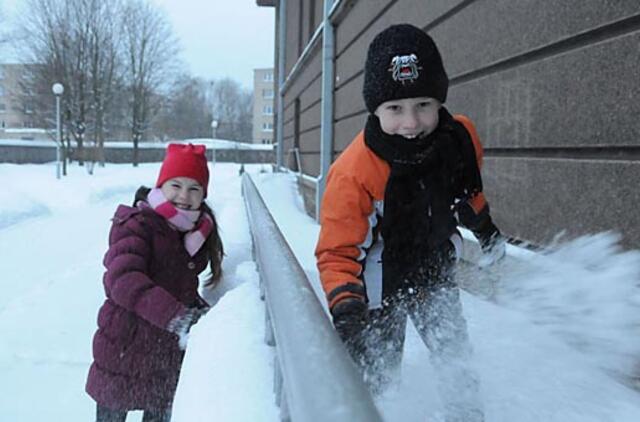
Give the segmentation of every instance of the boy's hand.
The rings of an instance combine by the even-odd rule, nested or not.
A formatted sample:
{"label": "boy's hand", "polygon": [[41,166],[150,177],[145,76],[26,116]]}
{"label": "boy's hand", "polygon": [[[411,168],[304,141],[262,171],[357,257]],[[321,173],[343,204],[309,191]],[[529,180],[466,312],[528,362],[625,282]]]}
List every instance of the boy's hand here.
{"label": "boy's hand", "polygon": [[368,309],[367,305],[363,300],[351,297],[348,297],[338,302],[332,307],[331,312],[333,319],[333,323],[336,330],[344,342],[348,342],[352,340],[363,331],[367,323],[367,319]]}
{"label": "boy's hand", "polygon": [[502,235],[495,225],[492,224],[492,229],[491,231],[479,234],[478,238],[483,254],[481,258],[479,259],[478,264],[480,268],[486,268],[502,260],[506,254],[506,239]]}

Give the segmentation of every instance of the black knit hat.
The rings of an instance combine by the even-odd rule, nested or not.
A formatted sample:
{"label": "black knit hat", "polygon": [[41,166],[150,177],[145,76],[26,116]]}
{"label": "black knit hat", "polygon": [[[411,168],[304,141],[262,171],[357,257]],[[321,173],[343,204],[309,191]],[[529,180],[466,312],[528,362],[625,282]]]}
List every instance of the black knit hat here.
{"label": "black knit hat", "polygon": [[422,30],[409,24],[392,25],[377,35],[369,46],[365,67],[363,94],[366,106],[369,112],[373,113],[379,105],[387,101],[407,98],[424,97],[434,98],[444,103],[446,99],[449,81],[438,49],[432,38]]}

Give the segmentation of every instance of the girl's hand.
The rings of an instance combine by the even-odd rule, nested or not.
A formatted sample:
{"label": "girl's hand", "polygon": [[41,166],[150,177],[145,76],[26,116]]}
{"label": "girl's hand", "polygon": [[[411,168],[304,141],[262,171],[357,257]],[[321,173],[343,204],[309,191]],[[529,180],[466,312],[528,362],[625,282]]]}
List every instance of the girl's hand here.
{"label": "girl's hand", "polygon": [[178,336],[180,349],[185,351],[188,339],[188,336],[191,326],[195,324],[203,315],[207,313],[210,307],[206,306],[201,307],[194,307],[188,308],[184,313],[173,318],[167,326],[167,331],[168,331]]}

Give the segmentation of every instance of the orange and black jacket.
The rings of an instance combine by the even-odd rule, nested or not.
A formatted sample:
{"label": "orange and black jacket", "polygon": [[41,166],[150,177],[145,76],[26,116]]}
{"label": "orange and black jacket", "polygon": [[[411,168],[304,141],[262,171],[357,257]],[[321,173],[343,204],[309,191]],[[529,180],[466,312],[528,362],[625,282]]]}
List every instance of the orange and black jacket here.
{"label": "orange and black jacket", "polygon": [[[322,285],[327,297],[329,309],[337,302],[347,297],[362,297],[365,289],[369,300],[369,307],[376,307],[374,296],[380,296],[382,279],[380,269],[382,244],[377,237],[377,226],[382,214],[385,189],[390,172],[390,165],[366,146],[364,139],[364,131],[361,131],[330,167],[321,206],[320,217],[321,230],[315,252]],[[475,150],[479,169],[482,165],[483,151],[477,132],[472,122],[466,116],[454,115],[455,119],[464,125],[471,137]],[[480,193],[469,200],[468,204],[477,216],[488,209],[484,194]]]}

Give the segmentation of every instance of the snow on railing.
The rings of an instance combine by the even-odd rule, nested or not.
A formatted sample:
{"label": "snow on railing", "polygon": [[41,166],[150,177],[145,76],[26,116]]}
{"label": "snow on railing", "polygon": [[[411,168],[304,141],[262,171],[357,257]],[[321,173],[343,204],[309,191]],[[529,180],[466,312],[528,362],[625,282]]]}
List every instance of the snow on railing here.
{"label": "snow on railing", "polygon": [[266,343],[275,346],[276,352],[274,385],[277,403],[281,410],[281,419],[295,421],[316,421],[373,422],[382,420],[370,394],[344,346],[329,321],[304,272],[277,226],[249,175],[245,173],[241,184],[252,235],[254,258],[258,267],[262,292],[266,303]]}

